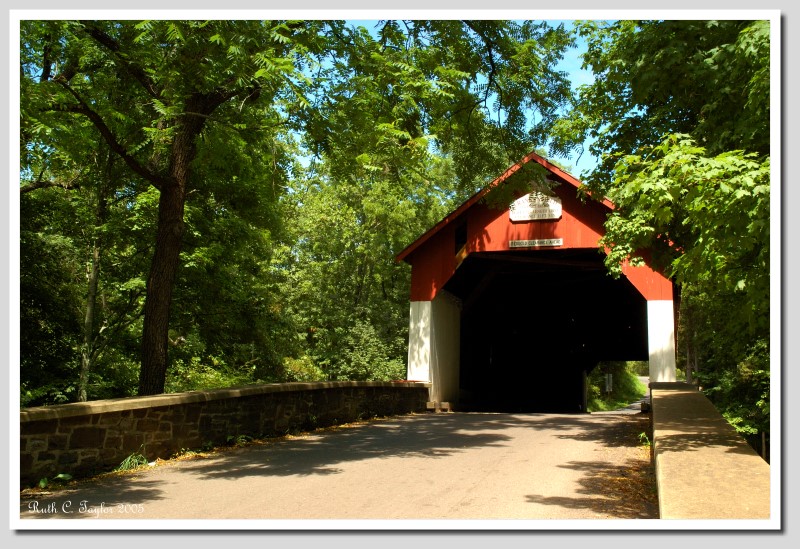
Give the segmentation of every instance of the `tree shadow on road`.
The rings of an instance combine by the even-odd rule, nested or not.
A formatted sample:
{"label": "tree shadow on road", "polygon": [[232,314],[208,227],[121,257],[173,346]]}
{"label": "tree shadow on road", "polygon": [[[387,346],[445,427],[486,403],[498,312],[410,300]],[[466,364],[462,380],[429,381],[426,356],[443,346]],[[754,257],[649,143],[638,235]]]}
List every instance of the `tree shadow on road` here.
{"label": "tree shadow on road", "polygon": [[328,475],[340,472],[337,464],[371,459],[413,457],[440,459],[475,448],[513,444],[507,429],[529,428],[546,431],[570,431],[560,437],[584,440],[599,440],[609,446],[635,445],[636,441],[620,435],[620,426],[631,422],[630,416],[624,416],[618,421],[595,417],[588,414],[511,414],[489,413],[457,413],[397,417],[354,426],[328,429],[298,437],[276,439],[221,454],[217,457],[182,465],[181,470],[188,474],[198,474],[213,478],[233,479],[254,476]]}
{"label": "tree shadow on road", "polygon": [[641,433],[650,435],[650,417],[644,414],[604,414],[606,421],[596,424],[595,428],[559,435],[559,438],[599,442],[610,448],[623,449],[629,457],[619,464],[606,461],[573,461],[558,466],[583,472],[576,495],[549,497],[538,495],[527,495],[527,502],[544,505],[554,505],[567,508],[592,510],[599,518],[634,519],[659,519],[659,512],[655,472],[648,447],[642,445]]}
{"label": "tree shadow on road", "polygon": [[507,444],[512,438],[500,431],[508,427],[509,421],[504,415],[477,414],[466,419],[451,413],[424,417],[407,416],[357,425],[329,429],[300,436],[269,441],[224,453],[215,458],[183,464],[182,471],[214,478],[234,479],[252,476],[301,476],[334,474],[340,472],[337,464],[373,459],[405,457],[422,457],[440,459],[475,448]]}
{"label": "tree shadow on road", "polygon": [[[164,499],[162,489],[163,481],[152,474],[174,475],[190,475],[202,478],[231,480],[259,476],[291,476],[334,475],[340,473],[344,464],[363,460],[414,457],[422,457],[437,460],[472,450],[488,447],[514,445],[515,429],[531,429],[557,432],[559,437],[581,440],[600,440],[607,445],[623,445],[615,437],[618,421],[582,414],[443,413],[401,416],[329,428],[297,436],[258,440],[252,444],[219,452],[199,454],[196,458],[168,462],[155,468],[138,472],[132,477],[125,475],[96,479],[40,500],[40,508],[53,501],[58,508],[66,501],[72,501],[74,506],[91,494],[90,504],[114,505],[118,502],[135,504]],[[84,518],[76,514],[70,516],[38,514],[40,518]],[[28,516],[26,502],[23,497],[20,511]],[[416,470],[410,468],[408,475],[414,475]],[[587,472],[588,483],[593,477]]]}
{"label": "tree shadow on road", "polygon": [[601,416],[589,416],[598,420],[592,423],[588,428],[561,435],[558,438],[584,441],[599,442],[608,447],[618,447],[635,446],[640,443],[640,435],[645,432],[650,439],[651,425],[650,416],[646,414],[629,414],[623,413],[615,414],[605,413]]}
{"label": "tree shadow on road", "polygon": [[257,476],[292,476],[333,475],[342,471],[336,464],[368,459],[410,456],[423,456],[433,459],[439,459],[474,448],[509,443],[510,437],[500,432],[517,422],[505,414],[477,414],[459,418],[456,414],[402,416],[329,428],[302,435],[260,440],[248,445],[207,453],[197,453],[193,459],[169,460],[151,469],[146,468],[123,474],[112,474],[81,480],[61,489],[23,491],[20,495],[20,517],[26,519],[86,519],[99,512],[107,519],[117,508],[129,516],[134,509],[124,507],[165,499],[164,479],[151,476],[155,474],[181,474],[200,475],[206,478],[236,479]]}
{"label": "tree shadow on road", "polygon": [[560,467],[581,471],[584,475],[579,482],[581,487],[574,496],[555,496],[527,495],[527,502],[542,505],[551,505],[574,509],[586,509],[596,513],[598,519],[658,519],[659,515],[654,476],[648,467],[640,459],[630,459],[620,465],[601,461],[586,462],[571,462]]}

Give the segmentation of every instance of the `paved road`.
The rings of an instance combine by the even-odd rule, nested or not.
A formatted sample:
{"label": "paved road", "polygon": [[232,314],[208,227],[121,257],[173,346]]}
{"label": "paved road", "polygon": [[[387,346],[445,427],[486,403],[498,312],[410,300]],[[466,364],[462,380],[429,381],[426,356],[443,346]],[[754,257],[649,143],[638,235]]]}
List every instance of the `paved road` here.
{"label": "paved road", "polygon": [[648,420],[633,408],[617,413],[563,415],[541,414],[444,413],[403,416],[252,445],[196,459],[170,461],[133,474],[95,480],[64,491],[21,495],[20,506],[21,519],[248,519],[570,519],[657,518],[657,510],[643,505],[618,487],[634,467],[641,468],[644,455],[636,437]]}

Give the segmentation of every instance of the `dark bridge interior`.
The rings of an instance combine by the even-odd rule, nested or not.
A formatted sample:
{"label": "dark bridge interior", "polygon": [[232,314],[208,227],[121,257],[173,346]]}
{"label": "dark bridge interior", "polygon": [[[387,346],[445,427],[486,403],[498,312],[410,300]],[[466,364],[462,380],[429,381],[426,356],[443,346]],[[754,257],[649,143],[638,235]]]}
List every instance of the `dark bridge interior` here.
{"label": "dark bridge interior", "polygon": [[646,301],[626,278],[614,279],[608,275],[598,251],[592,250],[550,250],[472,253],[466,258],[445,286],[446,290],[462,300],[461,326],[460,409],[473,411],[578,413],[585,410],[583,373],[591,371],[601,360],[648,360]]}

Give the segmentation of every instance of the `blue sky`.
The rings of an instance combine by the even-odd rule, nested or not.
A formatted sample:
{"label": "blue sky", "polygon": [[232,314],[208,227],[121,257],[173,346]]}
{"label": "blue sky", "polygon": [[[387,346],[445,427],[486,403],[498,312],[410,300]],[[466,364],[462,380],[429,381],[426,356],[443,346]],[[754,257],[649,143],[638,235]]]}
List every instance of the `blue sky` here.
{"label": "blue sky", "polygon": [[[592,83],[594,79],[592,72],[581,68],[582,62],[581,57],[582,53],[586,51],[586,45],[584,40],[577,36],[576,46],[567,51],[558,68],[569,74],[573,90],[576,90],[578,86]],[[579,178],[583,172],[590,170],[596,166],[597,160],[590,155],[587,150],[578,159],[577,155],[565,161],[562,159],[556,159],[557,161],[574,166],[573,175]],[[569,30],[571,27],[571,21],[562,21]],[[589,140],[584,145],[584,149],[588,149]],[[553,21],[556,25],[559,21]]]}

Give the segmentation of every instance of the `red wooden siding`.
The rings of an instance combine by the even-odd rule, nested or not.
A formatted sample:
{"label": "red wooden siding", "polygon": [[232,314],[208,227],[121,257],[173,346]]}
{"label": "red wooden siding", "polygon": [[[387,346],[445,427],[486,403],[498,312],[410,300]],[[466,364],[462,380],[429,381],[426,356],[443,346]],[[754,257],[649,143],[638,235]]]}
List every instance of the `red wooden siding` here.
{"label": "red wooden siding", "polygon": [[491,208],[482,203],[475,204],[466,214],[468,218],[468,251],[509,251],[509,240],[528,240],[562,238],[564,245],[546,248],[550,249],[583,248],[597,248],[599,239],[603,233],[603,226],[608,210],[600,204],[592,202],[581,204],[572,185],[561,184],[555,190],[562,202],[562,217],[557,220],[545,220],[514,222],[510,220],[508,210],[500,210]]}
{"label": "red wooden siding", "polygon": [[455,227],[451,224],[443,228],[429,239],[424,246],[419,247],[407,261],[412,265],[411,296],[411,301],[431,301],[454,273],[456,268],[456,258],[454,249],[455,243]]}
{"label": "red wooden siding", "polygon": [[[478,193],[404,250],[397,258],[412,264],[411,301],[431,301],[455,272],[460,260],[455,249],[455,227],[466,218],[467,228],[466,253],[510,251],[509,240],[563,239],[563,245],[538,248],[513,248],[518,250],[587,248],[597,249],[599,240],[604,233],[603,224],[614,206],[606,200],[601,203],[590,200],[583,202],[576,196],[579,182],[533,153],[522,162],[536,161],[548,168],[559,185],[554,189],[562,203],[562,215],[560,219],[511,222],[508,209],[501,210],[489,207],[480,200],[489,188],[502,182],[509,173],[513,173],[513,167],[486,189]],[[647,300],[672,300],[672,282],[647,266],[637,267],[624,266],[623,273]]]}
{"label": "red wooden siding", "polygon": [[646,300],[650,301],[663,300],[673,300],[673,286],[671,281],[646,265],[639,267],[632,267],[629,265],[623,265],[623,272],[628,280],[633,284]]}

